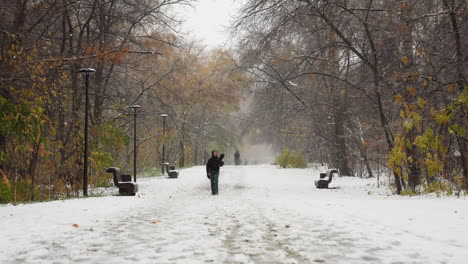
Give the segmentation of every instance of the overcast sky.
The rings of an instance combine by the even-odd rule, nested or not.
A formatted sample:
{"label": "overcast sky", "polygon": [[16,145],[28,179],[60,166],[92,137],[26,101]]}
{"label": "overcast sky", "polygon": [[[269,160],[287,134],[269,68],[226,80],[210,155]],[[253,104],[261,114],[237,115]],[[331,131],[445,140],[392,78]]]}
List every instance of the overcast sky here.
{"label": "overcast sky", "polygon": [[185,21],[182,29],[186,32],[190,32],[190,37],[193,39],[199,40],[209,48],[214,48],[218,46],[223,46],[226,42],[228,38],[228,33],[225,31],[236,12],[239,8],[241,4],[241,0],[199,0],[193,4],[193,8],[183,8],[178,13]]}

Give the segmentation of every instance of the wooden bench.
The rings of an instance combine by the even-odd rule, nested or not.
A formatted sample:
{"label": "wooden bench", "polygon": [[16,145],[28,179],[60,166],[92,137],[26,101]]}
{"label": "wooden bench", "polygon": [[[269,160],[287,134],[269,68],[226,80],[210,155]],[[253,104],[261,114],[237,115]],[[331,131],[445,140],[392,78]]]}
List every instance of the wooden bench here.
{"label": "wooden bench", "polygon": [[170,164],[166,162],[166,163],[163,164],[164,168],[165,166],[165,170],[168,174],[169,178],[178,178],[179,173],[178,170],[175,170],[175,166],[170,166]]}
{"label": "wooden bench", "polygon": [[336,169],[333,169],[329,170],[325,173],[320,173],[320,179],[316,181],[315,180],[315,184],[316,188],[320,189],[327,188],[325,189],[329,188],[329,184],[331,183],[334,172],[335,173],[339,174],[339,173]]}
{"label": "wooden bench", "polygon": [[119,187],[119,194],[121,195],[125,195],[134,196],[138,190],[138,186],[137,183],[133,182],[132,183],[132,179],[131,175],[122,175],[120,169],[116,167],[111,167],[106,170],[107,173],[111,173],[113,174],[113,178],[114,184],[118,189]]}

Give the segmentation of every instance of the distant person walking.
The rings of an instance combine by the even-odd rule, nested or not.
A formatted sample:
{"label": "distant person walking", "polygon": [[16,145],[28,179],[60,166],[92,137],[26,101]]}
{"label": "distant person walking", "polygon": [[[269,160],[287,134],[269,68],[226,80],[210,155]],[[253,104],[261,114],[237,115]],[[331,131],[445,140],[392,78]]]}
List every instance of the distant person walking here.
{"label": "distant person walking", "polygon": [[207,176],[210,180],[211,184],[212,195],[217,195],[218,193],[218,186],[219,172],[220,168],[224,165],[223,159],[225,154],[221,154],[219,158],[218,158],[216,149],[212,151],[212,156],[208,161],[206,165],[206,168]]}
{"label": "distant person walking", "polygon": [[235,165],[237,165],[237,166],[241,164],[241,162],[240,155],[238,150],[237,149],[234,155]]}

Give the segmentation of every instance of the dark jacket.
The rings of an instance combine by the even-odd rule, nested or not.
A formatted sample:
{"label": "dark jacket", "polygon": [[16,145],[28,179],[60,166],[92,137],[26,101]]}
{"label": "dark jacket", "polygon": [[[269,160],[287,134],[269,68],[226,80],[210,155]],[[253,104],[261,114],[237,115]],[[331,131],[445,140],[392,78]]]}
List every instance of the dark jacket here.
{"label": "dark jacket", "polygon": [[208,161],[206,165],[206,169],[207,173],[210,171],[219,171],[219,168],[224,165],[224,162],[222,160],[224,156],[222,153],[221,156],[219,158],[216,156],[212,156]]}

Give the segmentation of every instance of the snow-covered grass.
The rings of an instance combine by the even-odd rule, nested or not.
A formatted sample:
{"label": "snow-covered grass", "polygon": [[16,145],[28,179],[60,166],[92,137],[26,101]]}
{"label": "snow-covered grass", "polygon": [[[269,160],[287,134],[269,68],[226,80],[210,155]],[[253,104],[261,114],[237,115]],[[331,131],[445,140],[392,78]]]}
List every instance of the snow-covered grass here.
{"label": "snow-covered grass", "polygon": [[376,188],[375,179],[364,179],[345,177],[334,179],[331,186],[337,189],[320,190],[315,188],[313,181],[318,178],[318,171],[313,169],[280,169],[268,165],[228,167],[222,169],[220,180],[220,196],[211,196],[203,166],[182,170],[179,179],[168,179],[164,177],[144,178],[139,179],[140,191],[136,197],[107,196],[0,207],[0,263],[266,263],[466,263],[468,256],[468,200],[464,198],[435,198],[427,196],[407,197],[391,195],[387,188]]}

